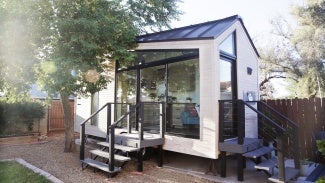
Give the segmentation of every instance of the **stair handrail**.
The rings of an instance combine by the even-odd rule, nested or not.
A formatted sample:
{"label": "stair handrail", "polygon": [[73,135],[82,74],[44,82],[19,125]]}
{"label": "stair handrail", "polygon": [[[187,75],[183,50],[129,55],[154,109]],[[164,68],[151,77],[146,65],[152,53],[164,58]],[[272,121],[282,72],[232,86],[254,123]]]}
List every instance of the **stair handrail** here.
{"label": "stair handrail", "polygon": [[107,107],[107,122],[110,126],[111,117],[110,119],[111,109],[111,105],[114,104],[124,104],[131,105],[127,103],[116,103],[108,102],[105,104],[99,109],[90,115],[87,119],[80,123],[80,156],[80,160],[84,160],[85,141],[86,137],[85,136],[85,124],[100,112]]}
{"label": "stair handrail", "polygon": [[[258,114],[263,118],[265,119],[279,130],[281,131],[277,131],[281,133],[276,137],[276,141],[278,145],[277,149],[278,153],[278,160],[279,176],[279,180],[282,181],[286,180],[284,159],[283,148],[284,150],[283,143],[285,141],[284,136],[285,134],[288,130],[287,129],[282,127],[274,120],[270,118],[263,113],[256,109],[247,102],[244,101],[244,104],[252,110],[256,112]],[[296,133],[298,133],[299,126],[294,122],[277,111],[266,103],[261,101],[254,101],[262,104],[273,112],[281,118],[286,121],[291,125],[295,132]],[[299,168],[300,164],[299,159],[299,153],[295,153],[294,156],[294,160],[295,168]],[[294,138],[294,143],[297,149],[299,149],[299,145],[298,138]]]}
{"label": "stair handrail", "polygon": [[119,123],[123,120],[128,116],[133,113],[136,112],[136,109],[142,106],[142,103],[139,103],[137,104],[133,106],[132,105],[130,110],[125,113],[120,117],[112,124],[108,127],[111,128],[113,128],[114,126],[114,129],[117,125]]}
{"label": "stair handrail", "polygon": [[299,128],[299,125],[290,119],[279,112],[265,102],[261,101],[258,102],[264,105],[263,106],[267,107],[269,109],[273,112],[280,116],[282,118],[286,120],[287,121],[296,128]]}
{"label": "stair handrail", "polygon": [[272,119],[267,116],[263,113],[259,111],[249,104],[248,102],[244,101],[243,102],[244,104],[259,115],[265,119],[273,125],[279,130],[280,130],[281,133],[283,133],[287,130],[281,126]]}
{"label": "stair handrail", "polygon": [[[264,118],[275,127],[277,128],[279,134],[280,134],[277,138],[278,148],[277,146],[278,164],[278,169],[279,169],[278,173],[278,177],[280,181],[284,181],[286,180],[285,169],[284,160],[284,156],[282,151],[283,149],[283,145],[282,145],[284,140],[283,137],[283,135],[286,131],[286,129],[280,126],[280,125],[270,118],[263,113],[259,111],[249,104],[248,102],[244,101],[243,102],[244,104],[259,115]],[[259,101],[255,101],[253,102],[257,102]]]}

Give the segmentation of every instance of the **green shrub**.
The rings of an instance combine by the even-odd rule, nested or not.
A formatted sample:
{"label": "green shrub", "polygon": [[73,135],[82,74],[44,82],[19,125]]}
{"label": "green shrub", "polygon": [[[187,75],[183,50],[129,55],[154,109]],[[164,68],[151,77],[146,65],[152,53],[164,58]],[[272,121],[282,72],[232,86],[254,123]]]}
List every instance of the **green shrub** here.
{"label": "green shrub", "polygon": [[316,140],[316,142],[318,149],[322,154],[325,158],[325,140]]}
{"label": "green shrub", "polygon": [[315,182],[318,183],[325,183],[325,177],[321,177]]}
{"label": "green shrub", "polygon": [[12,103],[0,102],[0,136],[4,136],[19,133],[22,131],[20,128],[21,126],[25,126],[25,129],[30,133],[33,129],[34,120],[43,118],[45,114],[45,107],[42,103],[38,102],[30,102],[24,101],[26,102]]}

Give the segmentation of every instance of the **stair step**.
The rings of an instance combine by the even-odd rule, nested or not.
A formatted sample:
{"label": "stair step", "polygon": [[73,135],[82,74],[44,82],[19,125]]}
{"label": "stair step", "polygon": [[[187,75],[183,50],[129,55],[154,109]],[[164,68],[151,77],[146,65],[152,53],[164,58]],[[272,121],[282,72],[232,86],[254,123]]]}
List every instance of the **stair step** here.
{"label": "stair step", "polygon": [[106,172],[113,173],[115,173],[120,172],[121,168],[117,167],[116,168],[115,166],[113,171],[109,171],[109,167],[108,164],[106,164],[102,162],[98,161],[88,158],[85,159],[80,161],[83,163],[96,168]]}
{"label": "stair step", "polygon": [[254,166],[256,168],[254,169],[265,170],[269,172],[273,172],[273,170],[277,165],[278,162],[276,161],[278,161],[276,157],[273,157],[273,158],[266,160],[265,160],[258,164]]}
{"label": "stair step", "polygon": [[270,153],[275,149],[268,147],[264,146],[262,147],[257,149],[243,154],[244,157],[251,158],[257,158],[269,153]]}
{"label": "stair step", "polygon": [[[131,152],[138,151],[139,149],[134,147],[124,146],[125,145],[114,144],[115,149],[119,149],[119,150],[127,152]],[[108,147],[110,146],[108,142],[99,142],[96,144],[103,146]]]}
{"label": "stair step", "polygon": [[270,181],[278,183],[288,182],[290,180],[296,177],[297,177],[298,173],[299,175],[299,170],[291,167],[286,167],[285,170],[285,181],[280,181],[278,177],[278,173],[277,173],[273,176],[267,179]]}
{"label": "stair step", "polygon": [[[94,150],[90,150],[90,153],[109,159],[110,153],[104,151],[98,150],[100,149],[96,149]],[[129,157],[122,156],[120,155],[114,154],[114,159],[117,161],[121,162],[125,162],[131,160]]]}

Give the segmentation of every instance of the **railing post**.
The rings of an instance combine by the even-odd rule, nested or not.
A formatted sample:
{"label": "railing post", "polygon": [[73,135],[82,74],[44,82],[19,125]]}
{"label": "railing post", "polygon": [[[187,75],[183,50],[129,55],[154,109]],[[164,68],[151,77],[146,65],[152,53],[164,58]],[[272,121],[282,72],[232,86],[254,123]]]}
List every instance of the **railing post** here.
{"label": "railing post", "polygon": [[[295,149],[299,150],[297,151],[300,152],[300,148],[299,135],[299,129],[295,127],[294,128],[294,134],[292,135],[294,139]],[[294,160],[295,168],[298,169],[300,168],[300,153],[294,153]]]}
{"label": "railing post", "polygon": [[107,132],[106,137],[106,141],[110,140],[109,139],[109,129],[111,125],[111,114],[112,108],[111,107],[111,103],[107,103],[107,130],[106,134]]}
{"label": "railing post", "polygon": [[238,100],[237,102],[238,112],[239,116],[237,129],[238,137],[238,144],[242,144],[244,143],[245,131],[245,106],[243,101],[242,100]]}
{"label": "railing post", "polygon": [[276,137],[277,144],[277,148],[278,164],[278,168],[279,170],[278,175],[279,181],[283,181],[284,183],[285,179],[285,165],[284,161],[283,146],[283,134],[281,133],[278,134],[280,135]]}
{"label": "railing post", "polygon": [[80,149],[80,160],[84,160],[84,156],[85,144],[85,124],[83,124],[81,125],[80,134],[80,144],[81,142]]}
{"label": "railing post", "polygon": [[225,114],[224,107],[224,101],[219,100],[219,142],[224,142],[224,112]]}
{"label": "railing post", "polygon": [[144,118],[143,120],[144,116],[144,105],[143,103],[138,107],[140,108],[139,111],[138,127],[139,128],[138,130],[139,134],[138,132],[139,136],[139,140],[143,140],[143,122]]}
{"label": "railing post", "polygon": [[109,128],[110,132],[109,137],[109,172],[113,172],[115,167],[114,164],[114,152],[115,136],[115,127],[114,125]]}
{"label": "railing post", "polygon": [[163,102],[159,104],[160,106],[160,137],[163,138],[164,138],[165,130],[165,103]]}
{"label": "railing post", "polygon": [[[130,123],[130,115],[132,114],[128,115],[127,120],[127,127],[128,133],[131,133],[131,127],[132,125]],[[130,111],[130,104],[127,104],[127,111]]]}

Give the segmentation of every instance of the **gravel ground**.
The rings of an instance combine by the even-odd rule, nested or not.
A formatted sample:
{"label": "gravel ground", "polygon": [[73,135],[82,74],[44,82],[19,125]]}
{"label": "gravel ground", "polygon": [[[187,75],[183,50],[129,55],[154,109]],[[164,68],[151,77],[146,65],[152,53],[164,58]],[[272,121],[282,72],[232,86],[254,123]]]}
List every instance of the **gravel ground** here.
{"label": "gravel ground", "polygon": [[187,183],[207,183],[211,181],[194,176],[182,173],[165,168],[158,168],[155,162],[149,160],[144,162],[144,170],[142,173],[136,172],[136,164],[133,160],[127,163],[124,167],[121,173],[119,173],[115,178],[107,178],[106,174],[101,171],[94,173],[92,168],[88,168],[84,170],[81,169],[81,164],[79,160],[79,153],[63,153],[64,145],[64,140],[62,135],[59,135],[50,137],[45,141],[37,143],[33,143],[9,145],[0,145],[0,160],[4,159],[21,158],[33,165],[51,174],[66,183],[74,183],[78,182],[81,183],[89,182],[94,183],[109,182],[138,183],[143,182],[178,183],[182,182]]}

